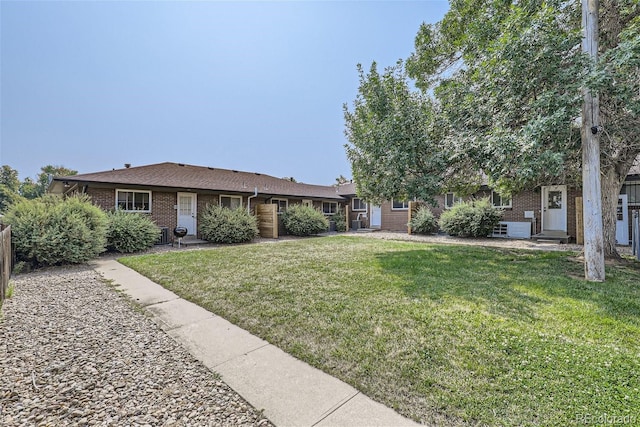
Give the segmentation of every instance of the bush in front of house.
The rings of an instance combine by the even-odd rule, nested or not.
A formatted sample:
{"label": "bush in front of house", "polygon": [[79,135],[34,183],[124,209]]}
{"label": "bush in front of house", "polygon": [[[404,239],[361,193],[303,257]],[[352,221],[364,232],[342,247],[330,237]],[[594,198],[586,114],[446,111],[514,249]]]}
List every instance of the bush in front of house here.
{"label": "bush in front of house", "polygon": [[453,236],[466,237],[488,237],[493,231],[494,227],[498,224],[502,217],[503,211],[493,206],[488,198],[484,199],[476,200],[456,204],[449,210],[445,211],[441,214],[439,222],[440,228],[448,234]]}
{"label": "bush in front of house", "polygon": [[158,240],[161,230],[149,217],[144,214],[125,212],[121,210],[117,210],[107,214],[107,249],[111,251],[115,251],[123,253],[131,253],[141,251],[153,246]]}
{"label": "bush in front of house", "polygon": [[211,242],[228,244],[249,242],[259,235],[256,218],[245,210],[240,208],[234,210],[225,207],[214,205],[208,205],[203,214],[199,222],[199,230],[200,234],[203,239]]}
{"label": "bush in front of house", "polygon": [[342,208],[338,206],[337,212],[330,217],[330,221],[332,221],[335,223],[336,231],[340,232],[344,232],[347,231],[347,225],[346,214]]}
{"label": "bush in front of house", "polygon": [[436,232],[438,229],[438,222],[432,212],[428,207],[424,206],[420,206],[417,210],[414,215],[411,219],[409,223],[410,228],[413,233],[422,234],[428,234]]}
{"label": "bush in front of house", "polygon": [[297,204],[289,207],[282,215],[283,224],[287,232],[292,235],[299,236],[307,236],[321,233],[327,231],[329,226],[329,221],[322,212],[310,206]]}
{"label": "bush in front of house", "polygon": [[64,198],[56,195],[46,195],[40,198],[29,200],[22,200],[12,205],[2,221],[12,226],[12,239],[15,246],[16,260],[24,262],[35,268],[72,263],[82,263],[94,258],[106,249],[106,229],[107,219],[104,211],[92,204],[88,196],[83,195]]}

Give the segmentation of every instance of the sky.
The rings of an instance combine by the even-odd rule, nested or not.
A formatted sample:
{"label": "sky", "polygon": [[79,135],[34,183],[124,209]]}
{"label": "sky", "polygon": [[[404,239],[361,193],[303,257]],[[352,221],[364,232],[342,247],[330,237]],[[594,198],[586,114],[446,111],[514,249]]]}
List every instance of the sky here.
{"label": "sky", "polygon": [[44,165],[60,166],[86,173],[122,168],[126,162],[136,167],[165,161],[291,177],[304,183],[332,185],[340,174],[351,179],[351,168],[345,152],[343,105],[352,106],[358,90],[357,63],[368,69],[374,60],[380,71],[411,55],[421,22],[434,23],[442,19],[449,6],[447,1],[264,1],[260,2],[178,1],[58,1],[0,0],[0,163],[18,170],[20,180],[35,178]]}

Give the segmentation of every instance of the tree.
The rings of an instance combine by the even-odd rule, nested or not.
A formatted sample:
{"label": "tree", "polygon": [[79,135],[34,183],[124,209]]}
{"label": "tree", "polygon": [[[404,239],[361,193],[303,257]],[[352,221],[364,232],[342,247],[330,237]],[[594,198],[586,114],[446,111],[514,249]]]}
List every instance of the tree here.
{"label": "tree", "polygon": [[[392,192],[420,196],[408,183],[426,179],[461,184],[465,176],[475,178],[484,172],[494,188],[504,194],[560,181],[579,186],[581,170],[581,138],[578,121],[581,114],[584,88],[597,92],[600,100],[602,205],[604,209],[605,255],[615,256],[615,215],[619,190],[634,160],[640,153],[640,7],[636,0],[602,0],[601,8],[600,59],[593,67],[581,51],[580,2],[560,1],[455,0],[443,20],[433,25],[422,25],[416,37],[415,51],[406,63],[406,73],[420,90],[424,109],[420,125],[407,121],[395,128],[389,126],[402,108],[386,103],[387,90],[371,91],[368,86],[379,86],[377,75],[361,76],[360,90],[353,113],[345,110],[346,131],[351,145],[346,148],[360,189],[366,193],[380,188],[394,190],[381,193],[387,198]],[[421,126],[431,146],[439,147],[439,153],[417,151],[393,158],[401,150],[419,146]],[[384,87],[409,86],[406,75],[396,70],[396,75],[385,74]],[[362,161],[376,173],[361,183],[356,171],[363,171]],[[415,166],[408,175],[404,167],[384,159],[413,162]],[[438,167],[423,167],[414,157],[430,164],[429,155],[436,155]],[[385,120],[374,119],[380,104],[388,113]],[[400,145],[394,135],[411,136],[410,143]],[[424,192],[436,194],[441,186],[432,185]],[[363,145],[376,134],[379,144]],[[353,123],[363,124],[357,133],[352,131]],[[411,91],[404,99],[418,99]],[[407,104],[415,110],[414,101]]]}
{"label": "tree", "polygon": [[18,172],[14,169],[7,165],[3,165],[0,171],[0,213],[6,212],[11,205],[20,199],[19,191],[20,183],[18,176]]}
{"label": "tree", "polygon": [[346,127],[345,134],[350,144],[345,145],[347,155],[350,161],[359,196],[366,200],[376,203],[394,198],[403,199],[417,197],[424,200],[431,200],[441,189],[442,177],[446,172],[447,164],[446,155],[440,144],[441,137],[432,101],[426,96],[411,89],[401,60],[394,67],[390,67],[380,76],[374,62],[367,74],[359,64],[358,69],[360,81],[359,92],[351,112],[347,104],[343,106]]}
{"label": "tree", "polygon": [[48,165],[41,168],[41,172],[37,176],[36,183],[27,178],[23,184],[23,194],[26,198],[31,199],[39,197],[45,194],[48,188],[51,178],[55,177],[70,176],[76,175],[77,171],[65,168],[64,166],[58,166]]}
{"label": "tree", "polygon": [[345,184],[350,182],[350,180],[345,177],[341,174],[340,176],[336,178],[336,182],[335,186],[337,186]]}

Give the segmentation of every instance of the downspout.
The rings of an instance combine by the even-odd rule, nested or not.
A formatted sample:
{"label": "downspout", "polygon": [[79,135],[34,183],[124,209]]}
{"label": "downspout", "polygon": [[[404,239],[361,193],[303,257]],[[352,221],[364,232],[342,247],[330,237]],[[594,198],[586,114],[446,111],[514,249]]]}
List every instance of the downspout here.
{"label": "downspout", "polygon": [[252,196],[248,196],[247,201],[247,209],[248,213],[251,213],[250,207],[250,203],[251,199],[257,197],[258,193],[258,190],[256,186],[254,189],[254,195]]}

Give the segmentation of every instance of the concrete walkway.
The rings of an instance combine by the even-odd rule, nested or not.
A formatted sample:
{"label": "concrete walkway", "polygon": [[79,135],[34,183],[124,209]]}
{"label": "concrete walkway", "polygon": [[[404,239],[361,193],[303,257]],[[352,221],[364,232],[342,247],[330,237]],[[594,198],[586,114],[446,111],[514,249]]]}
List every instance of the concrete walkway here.
{"label": "concrete walkway", "polygon": [[289,355],[276,347],[198,306],[183,299],[113,259],[100,259],[92,263],[95,270],[147,311],[165,331],[212,371],[220,373],[222,380],[226,383],[258,410],[263,410],[266,417],[278,426],[417,426],[418,424],[401,416],[389,408],[370,399],[349,385]]}

